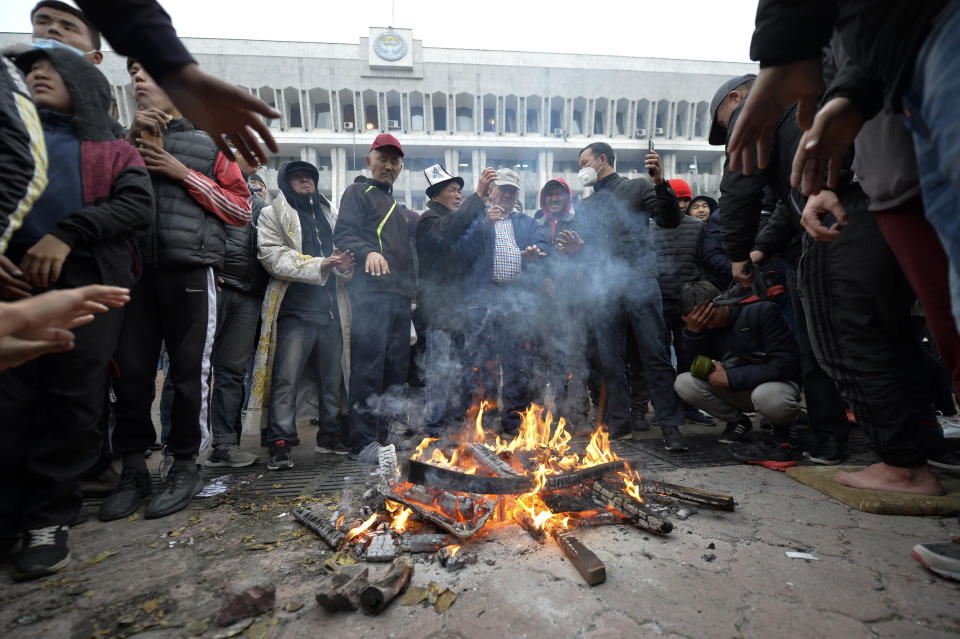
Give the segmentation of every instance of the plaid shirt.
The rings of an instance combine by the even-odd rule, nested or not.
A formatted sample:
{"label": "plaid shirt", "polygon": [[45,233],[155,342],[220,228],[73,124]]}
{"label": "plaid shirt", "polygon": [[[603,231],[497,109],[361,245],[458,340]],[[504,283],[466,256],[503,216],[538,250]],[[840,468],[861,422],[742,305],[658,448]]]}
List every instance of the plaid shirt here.
{"label": "plaid shirt", "polygon": [[512,224],[509,218],[497,222],[494,227],[495,237],[495,243],[493,261],[492,277],[494,282],[509,282],[519,279],[521,268],[521,252],[516,242]]}

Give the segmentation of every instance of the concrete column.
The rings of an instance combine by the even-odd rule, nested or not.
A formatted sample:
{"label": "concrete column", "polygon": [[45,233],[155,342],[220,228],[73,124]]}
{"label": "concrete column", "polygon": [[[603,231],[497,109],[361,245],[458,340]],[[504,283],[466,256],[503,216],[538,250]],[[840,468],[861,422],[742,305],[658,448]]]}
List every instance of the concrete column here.
{"label": "concrete column", "polygon": [[548,170],[548,150],[539,150],[537,157],[537,172],[539,185],[543,185],[549,178],[550,173]]}
{"label": "concrete column", "polygon": [[617,101],[612,99],[608,101],[607,130],[607,136],[612,138],[616,133],[616,117]]}
{"label": "concrete column", "polygon": [[497,104],[495,117],[496,121],[496,133],[499,135],[503,135],[505,131],[505,97],[500,95],[496,96],[496,104]]}
{"label": "concrete column", "polygon": [[404,134],[408,134],[410,127],[410,113],[409,94],[405,92],[401,94],[401,128]]}
{"label": "concrete column", "polygon": [[685,136],[689,139],[692,139],[694,135],[695,131],[696,104],[691,104],[688,114],[687,135]]}
{"label": "concrete column", "polygon": [[656,133],[656,127],[659,104],[655,101],[650,103],[649,113],[648,118],[648,133],[650,137],[655,137]]}
{"label": "concrete column", "polygon": [[339,205],[339,201],[343,191],[341,186],[346,169],[345,154],[342,148],[336,147],[331,147],[330,151],[331,175],[331,202],[335,207]]}
{"label": "concrete column", "polygon": [[676,162],[677,160],[675,152],[668,152],[663,154],[664,174],[664,179],[671,179],[675,176],[676,170]]}
{"label": "concrete column", "polygon": [[433,119],[432,98],[432,94],[425,93],[423,96],[424,122],[424,133],[433,133]]}
{"label": "concrete column", "polygon": [[330,97],[331,119],[331,124],[334,131],[338,131],[342,130],[342,112],[340,106],[339,91],[330,90]]}
{"label": "concrete column", "polygon": [[383,92],[377,92],[377,122],[379,131],[384,132],[388,130],[386,122],[384,118],[385,110],[384,104],[385,96]]}
{"label": "concrete column", "polygon": [[555,159],[555,151],[552,149],[547,149],[546,152],[545,169],[546,179],[550,179],[555,173],[554,165]]}

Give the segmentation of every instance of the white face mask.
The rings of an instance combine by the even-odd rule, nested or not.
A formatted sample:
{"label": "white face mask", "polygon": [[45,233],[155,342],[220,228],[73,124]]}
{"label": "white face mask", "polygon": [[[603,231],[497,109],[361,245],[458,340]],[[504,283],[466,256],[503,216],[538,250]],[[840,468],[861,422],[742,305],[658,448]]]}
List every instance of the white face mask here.
{"label": "white face mask", "polygon": [[597,183],[598,177],[598,173],[592,166],[601,158],[598,158],[595,162],[590,165],[583,167],[578,173],[578,178],[585,187],[589,187]]}
{"label": "white face mask", "polygon": [[84,52],[76,48],[54,39],[38,38],[34,38],[33,43],[33,48],[50,50],[51,49],[59,49],[69,51],[77,55],[82,56],[96,52],[93,50]]}

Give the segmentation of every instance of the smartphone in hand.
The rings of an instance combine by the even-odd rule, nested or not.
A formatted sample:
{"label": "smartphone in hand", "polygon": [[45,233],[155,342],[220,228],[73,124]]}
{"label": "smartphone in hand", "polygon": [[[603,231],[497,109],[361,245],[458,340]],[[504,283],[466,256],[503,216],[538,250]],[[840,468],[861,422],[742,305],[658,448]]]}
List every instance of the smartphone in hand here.
{"label": "smartphone in hand", "polygon": [[[648,140],[648,153],[655,151],[654,142],[651,136]],[[654,169],[648,168],[647,170],[649,175],[652,177],[655,173]]]}

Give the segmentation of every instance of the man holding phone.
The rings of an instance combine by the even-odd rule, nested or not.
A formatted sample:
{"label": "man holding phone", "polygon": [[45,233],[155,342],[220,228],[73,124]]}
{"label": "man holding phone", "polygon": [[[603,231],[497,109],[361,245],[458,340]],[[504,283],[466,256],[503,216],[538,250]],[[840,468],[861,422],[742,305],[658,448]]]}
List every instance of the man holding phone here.
{"label": "man holding phone", "polygon": [[651,148],[645,158],[645,166],[652,177],[631,180],[615,173],[615,152],[607,143],[596,142],[582,149],[579,158],[581,183],[594,188],[594,193],[581,202],[578,212],[583,217],[581,226],[584,243],[584,261],[588,266],[588,285],[584,287],[593,298],[590,302],[598,311],[594,326],[597,342],[599,366],[606,392],[606,406],[603,421],[609,426],[611,439],[625,439],[631,437],[629,396],[624,355],[628,323],[632,326],[652,392],[652,399],[657,419],[661,426],[665,449],[681,451],[687,448],[678,428],[684,419],[679,399],[672,388],[676,373],[669,357],[656,262],[649,226],[651,216],[662,228],[675,228],[682,219],[675,193],[664,177],[660,158]]}

